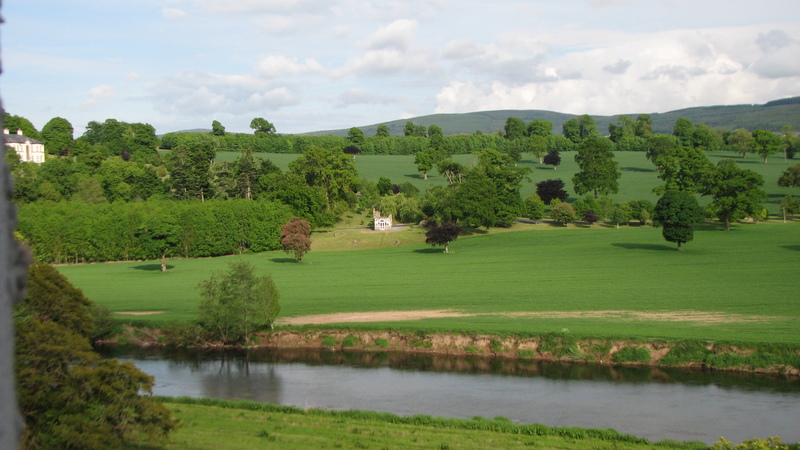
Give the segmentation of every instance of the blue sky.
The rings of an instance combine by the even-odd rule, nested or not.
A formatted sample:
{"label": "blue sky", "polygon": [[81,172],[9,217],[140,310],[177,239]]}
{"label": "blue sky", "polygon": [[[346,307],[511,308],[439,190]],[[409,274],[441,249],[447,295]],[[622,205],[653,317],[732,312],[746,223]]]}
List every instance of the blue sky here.
{"label": "blue sky", "polygon": [[159,133],[192,128],[208,128],[217,119],[231,132],[248,132],[253,117],[265,117],[281,134],[352,127],[428,114],[503,109],[540,109],[603,115],[667,111],[686,107],[725,104],[755,104],[800,94],[800,22],[796,0],[638,0],[482,1],[428,0],[376,1],[326,0],[137,0],[3,0],[2,13],[6,23],[0,27],[3,70],[0,89],[6,111],[29,118],[39,130],[54,116],[69,119],[79,137],[89,121],[107,119],[151,123]]}

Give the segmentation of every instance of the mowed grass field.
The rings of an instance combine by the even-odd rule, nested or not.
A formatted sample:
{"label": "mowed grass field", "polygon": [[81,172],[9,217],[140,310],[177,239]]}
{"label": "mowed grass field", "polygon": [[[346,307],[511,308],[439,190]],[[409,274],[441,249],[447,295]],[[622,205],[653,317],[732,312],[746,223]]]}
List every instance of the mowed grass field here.
{"label": "mowed grass field", "polygon": [[[434,170],[430,173],[426,181],[417,170],[413,156],[367,155],[358,155],[355,161],[360,177],[376,182],[381,177],[389,178],[395,184],[410,182],[424,192],[429,186],[444,185],[448,182]],[[651,192],[653,188],[662,184],[652,163],[647,160],[643,152],[617,152],[615,156],[621,175],[618,194],[612,196],[617,202],[638,199],[647,199],[655,203],[658,197]],[[800,160],[784,160],[782,154],[771,156],[766,164],[756,155],[748,155],[747,159],[733,153],[720,152],[707,155],[714,165],[722,158],[733,158],[742,168],[752,170],[762,175],[765,181],[764,189],[769,197],[765,204],[771,214],[780,214],[778,203],[785,195],[792,194],[796,197],[800,196],[800,190],[793,188],[779,188],[776,181],[787,167],[800,163]],[[579,170],[574,160],[575,152],[561,152],[562,163],[556,170],[551,166],[538,164],[538,159],[527,153],[523,154],[519,166],[531,168],[530,181],[524,181],[521,190],[522,198],[536,191],[536,183],[549,179],[563,179],[570,203],[579,198],[574,192],[571,178]],[[295,154],[256,154],[256,156],[269,159],[284,170],[288,168],[288,164],[300,156]],[[457,155],[452,158],[468,167],[476,161],[476,155]],[[234,161],[240,154],[233,152],[220,152],[217,157],[217,161]],[[708,198],[700,198],[701,205],[709,202]]]}
{"label": "mowed grass field", "polygon": [[[332,232],[314,235],[320,247],[347,249],[354,251],[311,251],[299,264],[283,252],[201,259],[171,259],[168,273],[159,273],[157,262],[133,262],[64,266],[58,268],[93,301],[118,312],[160,312],[152,315],[116,317],[153,325],[194,320],[200,297],[196,285],[216,271],[225,270],[228,261],[243,260],[252,263],[259,273],[272,275],[281,293],[282,317],[348,312],[411,310],[454,310],[467,316],[402,322],[344,325],[350,327],[502,334],[534,334],[565,331],[580,336],[619,338],[702,339],[742,342],[766,342],[800,344],[800,279],[800,223],[772,220],[756,224],[737,224],[727,233],[714,224],[697,228],[694,240],[681,253],[661,237],[661,230],[649,226],[593,227],[518,224],[510,231],[461,237],[450,245],[453,255],[420,243],[422,230],[408,229],[387,234],[353,229],[334,237]],[[401,243],[382,248],[369,248],[375,238]]]}

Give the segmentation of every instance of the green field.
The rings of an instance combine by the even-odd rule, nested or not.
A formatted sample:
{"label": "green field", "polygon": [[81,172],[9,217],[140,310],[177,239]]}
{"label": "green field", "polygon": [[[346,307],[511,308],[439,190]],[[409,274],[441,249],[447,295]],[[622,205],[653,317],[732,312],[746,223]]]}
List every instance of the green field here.
{"label": "green field", "polygon": [[[313,251],[298,265],[286,253],[276,252],[208,259],[171,259],[168,273],[159,273],[157,262],[131,262],[65,266],[58,268],[92,300],[115,311],[162,311],[156,315],[118,317],[154,325],[175,321],[192,321],[200,298],[196,285],[215,271],[225,270],[227,261],[241,259],[253,263],[259,272],[271,274],[280,290],[283,317],[343,312],[450,309],[475,316],[363,325],[406,330],[455,331],[507,334],[516,333],[534,334],[566,330],[577,335],[616,338],[644,337],[649,338],[703,339],[800,344],[800,309],[797,270],[800,259],[800,223],[775,221],[737,225],[728,233],[713,225],[700,228],[682,253],[663,240],[660,230],[650,227],[558,227],[546,224],[516,226],[519,231],[462,237],[451,245],[454,255],[420,244],[354,251]],[[360,232],[366,244],[376,233],[353,230],[334,238],[331,232],[317,238],[329,246],[340,239],[345,246],[358,247],[351,239]],[[592,316],[598,311],[646,312],[662,314],[643,318],[624,314]],[[506,313],[563,312],[551,317],[511,316]],[[422,231],[407,230],[390,234],[404,241]],[[705,317],[685,311],[709,313]]]}
{"label": "green field", "polygon": [[[423,192],[430,186],[446,184],[446,180],[433,170],[426,181],[416,169],[413,156],[358,155],[356,159],[356,166],[361,177],[375,182],[381,177],[389,178],[395,184],[410,182]],[[662,184],[652,163],[646,159],[644,152],[616,152],[615,157],[622,175],[619,180],[620,192],[612,197],[617,201],[640,199],[647,199],[655,203],[657,196],[651,192],[653,188]],[[771,214],[779,214],[778,202],[788,193],[800,197],[800,192],[795,188],[781,188],[777,186],[777,180],[786,168],[800,161],[792,160],[785,161],[782,155],[772,155],[766,164],[756,155],[748,155],[747,159],[732,153],[720,152],[708,155],[710,160],[715,164],[722,158],[733,158],[742,168],[752,170],[762,175],[765,181],[764,189],[768,195],[766,206]],[[536,191],[536,183],[549,179],[559,178],[564,181],[566,190],[571,197],[567,200],[572,202],[578,198],[572,188],[571,178],[577,170],[577,165],[574,160],[574,152],[561,153],[562,163],[556,171],[550,166],[538,164],[538,160],[530,154],[524,154],[519,166],[531,168],[530,181],[523,182],[521,193],[523,197]],[[295,154],[259,154],[255,156],[269,159],[284,170],[288,168],[288,164],[300,156]],[[218,161],[231,161],[239,157],[237,152],[220,152],[217,156]],[[477,159],[474,155],[456,155],[453,159],[468,166]],[[708,198],[700,198],[702,204],[708,203]]]}
{"label": "green field", "polygon": [[[516,425],[504,418],[445,419],[422,416],[403,418],[389,414],[354,411],[342,411],[300,410],[296,408],[265,404],[213,400],[163,399],[183,425],[170,435],[170,444],[165,448],[188,449],[241,449],[264,448],[298,449],[317,448],[371,448],[382,449],[432,448],[447,449],[521,448],[533,447],[548,449],[641,449],[654,448],[652,444],[643,439],[609,430],[573,428],[555,428],[538,425]],[[664,441],[657,444],[658,448],[707,448],[700,442],[682,443],[674,441]]]}

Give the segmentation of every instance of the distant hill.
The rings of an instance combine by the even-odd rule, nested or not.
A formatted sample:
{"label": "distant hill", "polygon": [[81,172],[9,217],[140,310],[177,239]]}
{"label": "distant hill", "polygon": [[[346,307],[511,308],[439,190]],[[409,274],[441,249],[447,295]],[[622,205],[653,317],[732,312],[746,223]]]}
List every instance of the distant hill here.
{"label": "distant hill", "polygon": [[[750,130],[761,129],[779,132],[782,126],[791,125],[800,132],[800,96],[771,101],[763,105],[741,105],[696,107],[661,113],[649,113],[653,121],[653,130],[657,133],[671,133],[675,122],[679,118],[686,118],[695,123],[703,123],[717,129],[728,130],[743,128]],[[527,122],[537,119],[547,120],[553,122],[553,132],[557,134],[561,133],[563,123],[577,115],[543,110],[498,110],[467,113],[436,114],[392,121],[358,127],[369,137],[376,133],[378,125],[387,125],[392,135],[402,136],[404,127],[407,121],[426,126],[435,125],[440,126],[446,135],[463,134],[470,134],[479,130],[484,133],[492,133],[503,128],[508,117],[517,117]],[[591,115],[596,121],[600,132],[606,134],[609,124],[617,122],[620,116],[627,116],[635,120],[640,112],[607,116]],[[306,135],[322,135],[347,136],[348,129],[302,133]]]}

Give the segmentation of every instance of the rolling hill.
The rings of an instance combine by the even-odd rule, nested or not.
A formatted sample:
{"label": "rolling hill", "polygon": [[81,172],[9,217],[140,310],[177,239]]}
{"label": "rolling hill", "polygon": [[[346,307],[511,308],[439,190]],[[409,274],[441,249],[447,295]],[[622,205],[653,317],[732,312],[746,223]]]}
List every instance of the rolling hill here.
{"label": "rolling hill", "polygon": [[[696,123],[704,123],[714,128],[728,130],[743,128],[750,130],[765,129],[778,133],[783,125],[792,125],[796,130],[800,130],[800,96],[767,102],[762,105],[724,105],[688,108],[662,113],[649,113],[653,121],[653,130],[657,133],[671,133],[675,121],[681,117],[689,119]],[[368,136],[374,135],[379,125],[387,125],[392,135],[403,136],[403,129],[407,121],[426,126],[437,125],[448,135],[473,133],[479,130],[484,133],[492,133],[503,128],[508,117],[517,117],[527,122],[537,119],[552,121],[554,133],[560,134],[563,123],[577,115],[543,110],[497,110],[466,113],[435,114],[368,125],[358,127]],[[593,115],[601,132],[607,132],[609,124],[618,121],[619,117],[624,115],[634,119],[644,111],[610,116],[601,116]],[[347,136],[348,129],[341,129],[303,133],[310,136],[319,135]]]}

